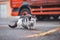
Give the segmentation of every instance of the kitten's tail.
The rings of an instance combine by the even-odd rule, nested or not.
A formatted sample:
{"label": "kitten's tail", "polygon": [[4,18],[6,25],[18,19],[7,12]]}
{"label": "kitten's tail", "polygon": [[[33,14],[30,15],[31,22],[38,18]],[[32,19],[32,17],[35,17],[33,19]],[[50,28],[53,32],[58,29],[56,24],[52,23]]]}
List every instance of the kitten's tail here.
{"label": "kitten's tail", "polygon": [[17,26],[16,22],[13,26],[9,25],[7,25],[11,28],[13,28],[17,27]]}

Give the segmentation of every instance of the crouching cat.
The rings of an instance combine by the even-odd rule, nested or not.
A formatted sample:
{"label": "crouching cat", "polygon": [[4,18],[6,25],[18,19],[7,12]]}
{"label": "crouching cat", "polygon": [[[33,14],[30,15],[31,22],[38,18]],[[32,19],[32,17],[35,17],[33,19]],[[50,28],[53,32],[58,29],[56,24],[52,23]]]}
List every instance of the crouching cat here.
{"label": "crouching cat", "polygon": [[14,22],[16,23],[12,26],[10,24],[9,27],[14,28],[18,26],[21,27],[21,26],[26,29],[30,29],[36,25],[36,17],[29,14],[24,16],[20,16],[20,18],[16,21],[18,22]]}

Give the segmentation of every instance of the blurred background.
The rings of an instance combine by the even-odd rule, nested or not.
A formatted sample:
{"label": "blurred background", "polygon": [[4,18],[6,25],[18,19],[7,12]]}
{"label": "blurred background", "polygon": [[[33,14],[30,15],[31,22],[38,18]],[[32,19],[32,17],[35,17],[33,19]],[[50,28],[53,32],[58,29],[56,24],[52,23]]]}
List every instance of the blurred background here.
{"label": "blurred background", "polygon": [[[0,0],[0,40],[60,40],[60,21],[37,21],[37,23],[34,29],[30,30],[25,30],[27,29],[21,28],[12,29],[7,25],[10,24],[14,24],[14,22],[20,17],[16,16],[11,16],[11,12],[12,8],[10,6],[10,0]],[[47,36],[47,34],[48,34],[48,35]]]}
{"label": "blurred background", "polygon": [[0,18],[6,18],[11,17],[11,11],[10,4],[10,0],[0,0]]}

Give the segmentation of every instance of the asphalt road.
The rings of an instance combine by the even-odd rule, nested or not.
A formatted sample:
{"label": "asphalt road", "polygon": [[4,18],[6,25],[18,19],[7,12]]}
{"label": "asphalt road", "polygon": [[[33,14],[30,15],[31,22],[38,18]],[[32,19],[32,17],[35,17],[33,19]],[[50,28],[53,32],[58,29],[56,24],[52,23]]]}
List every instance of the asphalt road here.
{"label": "asphalt road", "polygon": [[21,27],[18,27],[14,29],[9,28],[8,24],[12,24],[16,21],[14,18],[15,21],[12,21],[13,19],[12,20],[10,19],[1,19],[0,22],[0,40],[60,40],[60,21],[38,21],[36,25],[33,29],[29,30],[25,29]]}

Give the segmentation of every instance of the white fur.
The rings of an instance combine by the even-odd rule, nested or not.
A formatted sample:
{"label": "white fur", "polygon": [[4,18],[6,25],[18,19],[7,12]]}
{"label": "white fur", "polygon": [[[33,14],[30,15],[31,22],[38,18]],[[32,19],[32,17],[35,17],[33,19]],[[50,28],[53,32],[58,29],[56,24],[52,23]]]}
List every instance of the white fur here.
{"label": "white fur", "polygon": [[33,23],[33,26],[30,26],[31,27],[35,26],[36,24],[36,18],[31,18],[30,22],[28,18],[27,19],[27,23],[25,19],[24,22],[22,22],[23,18],[19,18],[21,19],[18,19],[17,26],[22,27],[23,24],[28,26],[29,27],[30,24]]}
{"label": "white fur", "polygon": [[22,26],[22,21],[23,19],[21,17],[19,20],[18,18],[17,26],[20,27]]}

